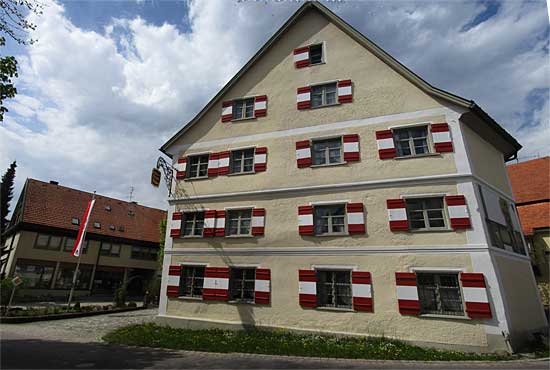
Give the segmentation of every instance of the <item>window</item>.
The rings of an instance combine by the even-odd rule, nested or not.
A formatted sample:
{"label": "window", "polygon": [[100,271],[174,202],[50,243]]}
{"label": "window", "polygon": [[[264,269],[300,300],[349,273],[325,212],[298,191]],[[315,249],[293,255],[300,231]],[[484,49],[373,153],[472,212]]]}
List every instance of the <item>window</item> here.
{"label": "window", "polygon": [[417,273],[417,283],[421,314],[433,314],[457,316],[464,316],[464,313],[460,288],[458,274],[448,273],[439,274],[429,273]]}
{"label": "window", "polygon": [[25,288],[37,288],[48,289],[50,286],[54,270],[56,265],[50,265],[21,261],[17,261],[15,272],[15,274],[20,276],[24,279],[26,283]]}
{"label": "window", "polygon": [[106,205],[105,208],[106,211],[111,212],[112,209],[110,205]]}
{"label": "window", "polygon": [[118,257],[120,256],[120,252],[121,246],[118,244],[114,244],[102,242],[101,245],[100,255],[105,256]]}
{"label": "window", "polygon": [[133,259],[148,260],[156,260],[157,258],[157,249],[155,248],[146,247],[138,246],[132,246],[131,253],[131,258]]}
{"label": "window", "polygon": [[201,298],[202,296],[203,285],[205,266],[182,266],[182,272],[180,280],[179,296],[188,297],[192,297]]}
{"label": "window", "polygon": [[311,45],[309,48],[309,53],[310,63],[311,65],[315,64],[319,64],[323,62],[323,45],[321,44],[317,44],[315,45]]}
{"label": "window", "polygon": [[35,242],[35,248],[40,249],[54,250],[56,251],[60,250],[61,247],[62,237],[45,234],[38,234],[38,235]]}
{"label": "window", "polygon": [[428,142],[428,129],[426,125],[421,127],[404,128],[393,130],[393,135],[396,146],[398,157],[416,156],[430,153]]}
{"label": "window", "polygon": [[313,165],[321,165],[342,163],[342,142],[341,138],[333,138],[335,139],[318,140],[314,140],[312,144],[313,148]]}
{"label": "window", "polygon": [[197,178],[203,178],[208,176],[208,168],[209,154],[204,155],[190,156],[188,159],[188,171],[186,171],[186,175],[188,179]]}
{"label": "window", "polygon": [[95,227],[93,228],[99,229],[101,228],[101,224],[98,222],[94,222],[93,226]]}
{"label": "window", "polygon": [[74,225],[79,225],[80,223],[79,218],[75,217],[74,216],[71,220],[71,223]]}
{"label": "window", "polygon": [[435,197],[431,198],[426,198],[418,199],[412,198],[406,199],[406,206],[409,222],[409,226],[411,230],[420,230],[443,229],[447,228],[446,227],[443,198],[441,197]]}
{"label": "window", "polygon": [[[61,264],[58,270],[54,285],[56,289],[71,289],[72,285],[72,281],[75,269],[75,265],[67,265]],[[88,289],[91,277],[92,270],[91,266],[84,265],[80,264],[77,274],[76,287],[78,289]]]}
{"label": "window", "polygon": [[312,108],[324,106],[337,104],[337,83],[331,83],[330,84],[311,86],[311,104]]}
{"label": "window", "polygon": [[116,228],[114,225],[109,225],[109,229],[113,231],[117,229]]}
{"label": "window", "polygon": [[131,210],[129,210],[128,213],[129,216],[135,216],[135,211]]}
{"label": "window", "polygon": [[228,211],[227,219],[228,221],[228,226],[226,229],[226,234],[230,236],[250,235],[251,229],[251,219],[252,209],[247,209],[245,210],[232,210]]}
{"label": "window", "polygon": [[229,293],[229,300],[232,301],[252,303],[254,302],[255,278],[255,268],[231,268],[230,272]]}
{"label": "window", "polygon": [[118,231],[123,232],[125,231],[125,227],[121,225],[121,226],[118,227]]}
{"label": "window", "polygon": [[351,271],[347,270],[316,270],[317,280],[317,305],[320,307],[345,308],[352,309]]}
{"label": "window", "polygon": [[182,229],[183,231],[183,236],[203,236],[204,220],[204,212],[186,212],[184,215],[184,224]]}
{"label": "window", "polygon": [[[70,237],[66,237],[63,246],[63,251],[68,252],[72,252],[72,250],[76,241],[75,238]],[[82,254],[86,254],[88,247],[88,240],[85,240],[84,243],[82,250]]]}
{"label": "window", "polygon": [[344,234],[346,232],[345,217],[345,204],[341,204],[335,205],[314,206],[314,216],[315,234],[318,235]]}
{"label": "window", "polygon": [[233,120],[237,120],[241,119],[252,118],[254,117],[254,98],[248,98],[246,99],[235,100],[233,103]]}
{"label": "window", "polygon": [[239,150],[235,150],[231,152],[231,163],[230,167],[231,169],[231,173],[235,174],[242,173],[248,173],[253,172],[254,168],[254,147],[249,149]]}

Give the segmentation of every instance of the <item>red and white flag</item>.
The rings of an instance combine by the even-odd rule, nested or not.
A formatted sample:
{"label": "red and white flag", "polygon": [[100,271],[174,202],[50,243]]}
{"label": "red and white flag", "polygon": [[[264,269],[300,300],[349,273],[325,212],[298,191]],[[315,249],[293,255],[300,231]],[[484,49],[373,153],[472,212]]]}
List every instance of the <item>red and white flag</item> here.
{"label": "red and white flag", "polygon": [[72,251],[72,255],[76,257],[80,255],[81,251],[84,241],[87,227],[90,215],[96,199],[91,199],[88,203],[83,219],[81,223],[77,238],[74,246]]}

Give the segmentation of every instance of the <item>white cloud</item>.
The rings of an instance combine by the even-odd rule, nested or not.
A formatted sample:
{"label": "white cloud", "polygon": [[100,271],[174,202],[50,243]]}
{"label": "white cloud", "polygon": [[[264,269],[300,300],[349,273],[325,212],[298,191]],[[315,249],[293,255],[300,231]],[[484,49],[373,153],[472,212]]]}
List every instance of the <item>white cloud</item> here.
{"label": "white cloud", "polygon": [[[19,95],[9,103],[5,124],[0,127],[0,169],[6,168],[11,160],[18,159],[17,185],[19,189],[26,177],[59,180],[61,184],[126,199],[131,186],[135,187],[134,198],[143,203],[164,208],[165,191],[149,187],[149,172],[159,154],[157,148],[195,114],[258,49],[300,4],[293,2],[246,2],[214,1],[191,1],[186,21],[191,28],[183,32],[173,24],[153,25],[138,17],[115,19],[102,30],[93,31],[81,29],[69,20],[62,5],[53,2],[44,8],[45,14],[35,20],[38,30],[34,37],[40,40],[18,57],[20,65]],[[548,135],[548,95],[544,99],[544,104],[536,106],[527,98],[534,92],[549,87],[548,55],[548,25],[540,3],[504,2],[495,16],[461,33],[485,7],[482,3],[466,2],[407,3],[403,2],[337,2],[327,4],[348,21],[434,85],[475,100],[527,146],[526,154],[547,150],[545,139]],[[520,130],[526,116],[532,118],[531,129]]]}

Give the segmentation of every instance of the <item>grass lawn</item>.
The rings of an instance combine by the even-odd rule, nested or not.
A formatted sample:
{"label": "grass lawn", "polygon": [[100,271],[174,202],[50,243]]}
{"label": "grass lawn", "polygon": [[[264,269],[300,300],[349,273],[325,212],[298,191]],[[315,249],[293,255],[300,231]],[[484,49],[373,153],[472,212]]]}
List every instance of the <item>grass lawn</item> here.
{"label": "grass lawn", "polygon": [[271,331],[264,330],[232,331],[215,329],[199,330],[178,329],[161,326],[151,323],[122,327],[102,337],[107,343],[173,349],[226,353],[230,352],[315,357],[398,360],[417,360],[426,361],[435,360],[450,361],[473,360],[509,360],[517,358],[511,355],[479,354],[450,351],[427,349],[384,338],[344,337],[310,334],[297,334],[281,330]]}

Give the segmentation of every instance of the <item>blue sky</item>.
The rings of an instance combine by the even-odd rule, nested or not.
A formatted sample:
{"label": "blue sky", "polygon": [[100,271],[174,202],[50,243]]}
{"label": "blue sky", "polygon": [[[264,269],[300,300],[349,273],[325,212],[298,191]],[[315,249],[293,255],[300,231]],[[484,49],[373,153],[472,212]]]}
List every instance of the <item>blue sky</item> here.
{"label": "blue sky", "polygon": [[[54,2],[47,0],[43,16],[33,20],[39,28],[31,35],[39,41],[32,46],[19,46],[10,41],[2,53],[15,55],[19,62],[18,96],[6,103],[9,111],[0,130],[0,169],[6,168],[13,159],[18,160],[17,195],[27,177],[57,181],[65,185],[127,200],[132,186],[135,200],[143,204],[165,208],[165,188],[155,189],[149,185],[149,172],[160,153],[156,150],[210,99],[300,5],[300,1],[254,1],[220,0],[180,1],[76,1]],[[548,52],[549,40],[548,12],[544,1],[418,1],[322,1],[331,9],[415,72],[434,85],[477,102],[524,145],[519,157],[549,154],[550,129],[549,74]]]}

